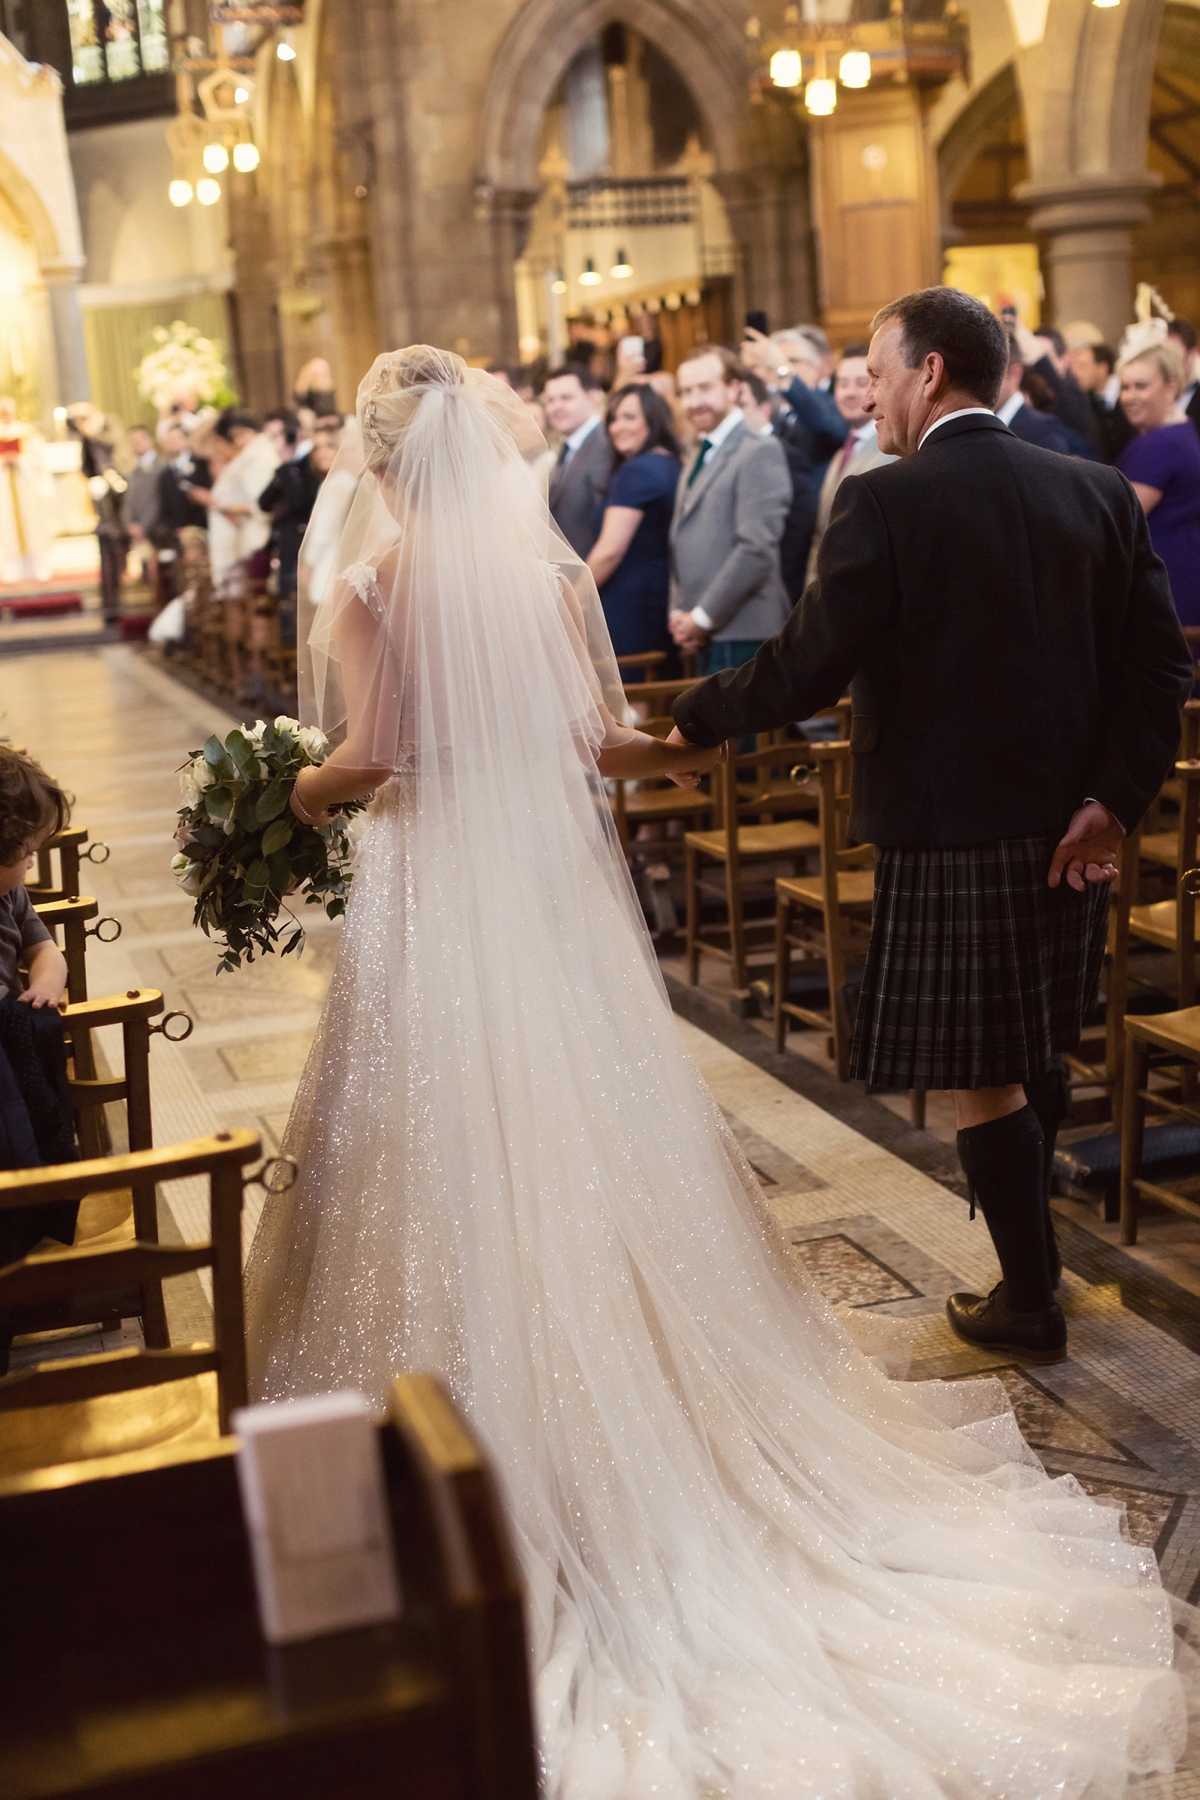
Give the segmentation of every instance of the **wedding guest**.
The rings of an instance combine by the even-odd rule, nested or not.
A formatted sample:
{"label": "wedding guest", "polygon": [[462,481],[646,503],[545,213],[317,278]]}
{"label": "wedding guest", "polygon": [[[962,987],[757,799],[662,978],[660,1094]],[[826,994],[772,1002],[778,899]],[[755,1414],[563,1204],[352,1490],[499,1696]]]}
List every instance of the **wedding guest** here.
{"label": "wedding guest", "polygon": [[215,437],[231,449],[232,455],[213,482],[209,512],[209,546],[214,586],[218,587],[237,565],[244,564],[268,543],[272,522],[259,506],[259,498],[278,464],[274,447],[262,431],[257,416],[232,406],[221,413],[213,428]]}
{"label": "wedding guest", "polygon": [[119,621],[121,585],[129,543],[123,515],[122,504],[134,460],[122,421],[90,402],[79,402],[67,408],[68,426],[81,438],[81,464],[97,516],[96,535],[99,543],[102,611],[105,624],[115,624]]}
{"label": "wedding guest", "polygon": [[[803,590],[817,515],[818,487],[811,464],[799,447],[787,439],[777,437],[786,457],[792,485],[792,501],[785,519],[779,550],[781,575],[790,602],[794,604]],[[761,437],[774,437],[773,412],[770,393],[762,379],[747,369],[739,391],[739,402],[748,430]]]}
{"label": "wedding guest", "polygon": [[1116,465],[1132,483],[1147,516],[1152,544],[1167,567],[1177,613],[1183,626],[1200,626],[1200,440],[1179,404],[1184,372],[1177,346],[1168,338],[1164,344],[1139,352],[1121,361],[1121,403],[1137,435],[1119,455]]}
{"label": "wedding guest", "polygon": [[1168,336],[1176,345],[1182,357],[1184,386],[1179,397],[1180,408],[1191,421],[1200,436],[1200,349],[1195,328],[1188,320],[1176,317],[1168,323]]}
{"label": "wedding guest", "polygon": [[1035,334],[1018,321],[1013,328],[1019,353],[1029,374],[1044,382],[1050,404],[1048,409],[1067,433],[1069,453],[1083,456],[1098,455],[1099,449],[1092,410],[1070,366],[1066,342],[1062,334],[1052,327],[1044,328]]}
{"label": "wedding guest", "polygon": [[144,579],[150,580],[157,575],[155,543],[160,514],[159,479],[165,463],[148,428],[140,423],[129,427],[129,445],[136,462],[128,477],[124,503],[124,517],[131,541],[131,557],[139,564]]}
{"label": "wedding guest", "polygon": [[1026,372],[1026,367],[1015,337],[1009,334],[1009,361],[1000,388],[995,413],[1004,425],[1025,442],[1065,455],[1070,455],[1070,446],[1065,430],[1057,419],[1029,405],[1021,384]]}
{"label": "wedding guest", "polygon": [[1019,442],[994,412],[1014,355],[1002,326],[978,300],[947,286],[903,296],[875,316],[866,409],[878,420],[880,447],[900,460],[843,482],[821,547],[817,575],[779,637],[764,645],[750,666],[700,683],[674,702],[677,736],[701,747],[786,725],[854,693],[851,839],[877,845],[871,938],[851,1053],[851,1075],[878,1088],[953,1090],[960,1160],[993,1239],[1003,1279],[988,1297],[957,1293],[946,1304],[953,1331],[977,1346],[1061,1357],[1067,1328],[1053,1293],[1059,1271],[1048,1193],[1055,1132],[1066,1110],[1059,1057],[1075,1048],[1102,969],[1115,858],[1172,767],[1194,670],[1140,506],[1116,471]]}
{"label": "wedding guest", "polygon": [[550,511],[561,532],[582,559],[588,556],[596,540],[598,510],[608,489],[612,451],[602,423],[603,391],[600,380],[586,365],[573,363],[549,375],[541,397],[547,422],[562,440],[549,488]]}
{"label": "wedding guest", "polygon": [[297,414],[303,409],[310,410],[318,421],[332,417],[338,413],[337,401],[329,362],[323,358],[312,358],[301,368],[294,385],[293,399]]}
{"label": "wedding guest", "polygon": [[279,408],[265,415],[263,423],[263,432],[273,446],[280,464],[299,460],[308,454],[312,443],[311,433],[303,428],[299,413],[287,408]]}
{"label": "wedding guest", "polygon": [[282,460],[256,502],[259,509],[271,518],[271,532],[268,545],[277,576],[278,593],[281,600],[294,603],[297,585],[297,565],[300,547],[328,464],[323,468],[324,450],[319,458],[315,453],[317,440],[313,442],[302,458]]}
{"label": "wedding guest", "polygon": [[830,461],[844,444],[848,430],[831,395],[821,388],[823,357],[813,338],[801,330],[779,332],[770,338],[748,326],[739,354],[744,364],[755,371],[778,397],[774,423],[776,435],[795,444],[808,459],[820,484]]}
{"label": "wedding guest", "polygon": [[670,574],[669,534],[681,464],[671,408],[648,384],[631,383],[610,396],[606,416],[606,429],[615,469],[596,521],[597,536],[587,561],[596,580],[616,655],[621,656],[661,650],[670,653],[672,641],[668,625]]}
{"label": "wedding guest", "polygon": [[673,639],[683,651],[702,651],[705,672],[735,668],[751,660],[762,642],[780,630],[791,608],[781,573],[779,545],[792,497],[787,458],[778,439],[751,434],[738,402],[745,371],[735,354],[725,347],[700,347],[676,372],[683,411],[699,438],[678,488],[671,532],[672,584],[670,623]]}
{"label": "wedding guest", "polygon": [[868,344],[854,343],[844,348],[835,370],[833,392],[834,401],[849,430],[845,444],[831,462],[821,485],[814,532],[806,570],[806,579],[812,579],[816,571],[816,559],[838,489],[846,476],[864,474],[867,470],[897,460],[879,450],[875,421],[863,408],[871,384],[867,368]]}
{"label": "wedding guest", "polygon": [[1099,340],[1075,346],[1068,351],[1072,370],[1092,409],[1096,436],[1102,459],[1111,464],[1136,434],[1120,405],[1120,380],[1115,374],[1116,356],[1111,346]]}

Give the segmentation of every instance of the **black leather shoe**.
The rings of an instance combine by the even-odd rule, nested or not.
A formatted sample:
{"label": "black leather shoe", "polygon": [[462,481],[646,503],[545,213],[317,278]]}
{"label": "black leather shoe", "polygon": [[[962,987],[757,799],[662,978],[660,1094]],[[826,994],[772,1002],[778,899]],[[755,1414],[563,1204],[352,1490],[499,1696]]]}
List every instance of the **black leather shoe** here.
{"label": "black leather shoe", "polygon": [[1068,1333],[1061,1309],[1056,1302],[1047,1309],[1034,1312],[1015,1312],[1006,1305],[1001,1282],[986,1298],[966,1293],[950,1295],[945,1306],[952,1330],[963,1340],[981,1348],[1014,1351],[1031,1360],[1050,1363],[1064,1360]]}

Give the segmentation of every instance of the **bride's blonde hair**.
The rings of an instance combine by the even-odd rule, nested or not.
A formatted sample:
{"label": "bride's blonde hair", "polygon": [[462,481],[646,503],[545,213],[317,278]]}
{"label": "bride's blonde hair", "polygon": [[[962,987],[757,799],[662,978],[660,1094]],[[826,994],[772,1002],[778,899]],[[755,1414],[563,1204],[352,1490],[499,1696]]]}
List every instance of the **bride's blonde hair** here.
{"label": "bride's blonde hair", "polygon": [[460,355],[427,345],[415,345],[379,356],[358,389],[357,412],[368,469],[378,476],[387,470],[423,399],[432,391],[462,389],[468,372],[466,363]]}

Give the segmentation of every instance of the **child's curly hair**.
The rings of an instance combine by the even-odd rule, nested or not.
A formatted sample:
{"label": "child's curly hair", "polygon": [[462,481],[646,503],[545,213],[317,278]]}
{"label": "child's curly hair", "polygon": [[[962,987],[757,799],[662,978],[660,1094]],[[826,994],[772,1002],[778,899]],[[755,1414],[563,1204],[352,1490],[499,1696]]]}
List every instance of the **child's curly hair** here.
{"label": "child's curly hair", "polygon": [[70,819],[70,801],[60,786],[29,756],[7,743],[0,743],[0,865],[10,867],[19,861],[28,844],[51,831],[63,830]]}

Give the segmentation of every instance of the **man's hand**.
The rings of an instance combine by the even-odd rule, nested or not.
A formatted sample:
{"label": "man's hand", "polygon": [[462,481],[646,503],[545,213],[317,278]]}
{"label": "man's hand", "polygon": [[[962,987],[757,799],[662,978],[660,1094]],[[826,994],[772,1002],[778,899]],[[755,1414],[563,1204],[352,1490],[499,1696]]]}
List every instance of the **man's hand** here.
{"label": "man's hand", "polygon": [[[716,755],[697,749],[697,756],[701,759],[704,769],[716,763],[728,762],[729,746],[727,742],[721,745]],[[668,779],[683,788],[696,788],[699,784],[699,773],[691,771],[668,774]],[[679,731],[678,727],[674,727],[665,741],[670,746],[689,746],[691,742]]]}
{"label": "man's hand", "polygon": [[767,336],[747,326],[744,339],[740,347],[740,354],[743,364],[757,374],[772,388],[778,387],[782,378],[777,373],[785,360],[779,347]]}
{"label": "man's hand", "polygon": [[669,625],[673,639],[678,646],[687,651],[700,650],[709,640],[709,633],[697,624],[689,612],[678,610],[669,614]]}
{"label": "man's hand", "polygon": [[1118,875],[1117,857],[1124,834],[1120,824],[1105,806],[1095,801],[1089,801],[1075,813],[1065,834],[1055,851],[1048,877],[1049,887],[1058,888],[1064,872],[1069,886],[1082,893],[1086,884],[1112,880]]}

